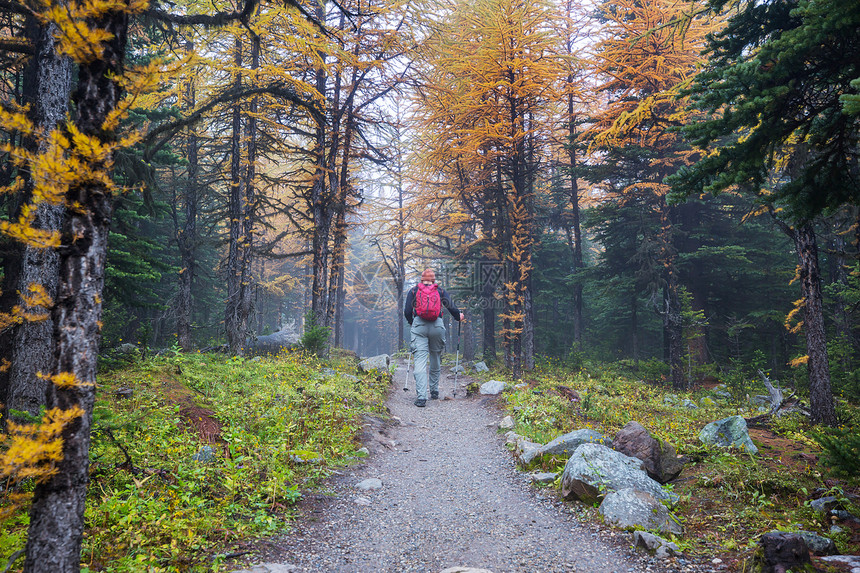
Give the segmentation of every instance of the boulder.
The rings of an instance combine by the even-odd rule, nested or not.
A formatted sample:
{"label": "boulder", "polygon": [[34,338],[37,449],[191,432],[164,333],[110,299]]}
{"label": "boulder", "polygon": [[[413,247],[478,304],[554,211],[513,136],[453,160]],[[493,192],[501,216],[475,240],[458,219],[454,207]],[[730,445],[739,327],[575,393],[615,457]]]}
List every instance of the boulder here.
{"label": "boulder", "polygon": [[644,469],[652,479],[664,484],[678,477],[684,467],[684,458],[678,456],[673,446],[668,443],[653,437],[639,422],[630,421],[615,436],[612,447],[623,454],[642,460]]}
{"label": "boulder", "polygon": [[248,342],[247,353],[260,355],[269,354],[275,355],[285,350],[297,346],[302,336],[292,327],[286,327],[274,333],[267,335],[258,336]]}
{"label": "boulder", "polygon": [[736,415],[707,424],[700,432],[698,438],[702,443],[722,447],[735,447],[751,454],[756,454],[758,450],[752,441],[749,435],[746,422],[743,417]]}
{"label": "boulder", "polygon": [[532,442],[521,436],[517,436],[515,451],[516,456],[520,464],[526,467],[539,455],[541,444]]}
{"label": "boulder", "polygon": [[502,392],[505,387],[505,383],[501,381],[495,380],[491,380],[487,382],[480,385],[479,394],[488,395],[496,395]]}
{"label": "boulder", "polygon": [[612,440],[604,436],[599,432],[589,429],[578,429],[558,437],[541,447],[541,455],[545,454],[558,455],[568,457],[581,445],[585,443],[593,443],[602,444],[612,448]]}
{"label": "boulder", "polygon": [[630,457],[599,444],[587,443],[578,447],[567,462],[562,475],[562,496],[567,499],[576,498],[591,504],[602,499],[607,493],[627,488],[649,493],[658,500],[664,500],[672,504],[677,502],[679,496],[663,489],[660,484],[650,478],[642,468],[643,462],[637,458]]}
{"label": "boulder", "polygon": [[477,373],[485,372],[489,372],[489,369],[485,362],[481,361],[476,363],[475,363],[473,367]]}
{"label": "boulder", "polygon": [[796,533],[803,538],[810,551],[815,555],[834,555],[838,553],[836,546],[833,540],[808,531],[799,531]]}
{"label": "boulder", "polygon": [[599,511],[603,516],[605,521],[612,526],[625,529],[630,528],[640,528],[650,530],[656,530],[664,534],[674,534],[679,535],[683,533],[683,528],[671,516],[667,508],[649,493],[628,488],[608,493],[599,507]]}
{"label": "boulder", "polygon": [[387,372],[390,364],[390,357],[386,354],[379,355],[367,358],[361,361],[358,366],[360,371],[366,373],[373,371],[383,372],[383,371]]}
{"label": "boulder", "polygon": [[644,549],[655,555],[659,559],[665,559],[679,553],[679,547],[674,543],[664,539],[652,533],[644,531],[633,531],[633,545]]}
{"label": "boulder", "polygon": [[501,420],[498,427],[503,430],[512,430],[515,426],[515,421],[511,416],[507,416]]}
{"label": "boulder", "polygon": [[761,553],[758,557],[763,572],[806,571],[811,565],[809,550],[803,538],[797,534],[778,531],[771,531],[763,535],[760,540]]}

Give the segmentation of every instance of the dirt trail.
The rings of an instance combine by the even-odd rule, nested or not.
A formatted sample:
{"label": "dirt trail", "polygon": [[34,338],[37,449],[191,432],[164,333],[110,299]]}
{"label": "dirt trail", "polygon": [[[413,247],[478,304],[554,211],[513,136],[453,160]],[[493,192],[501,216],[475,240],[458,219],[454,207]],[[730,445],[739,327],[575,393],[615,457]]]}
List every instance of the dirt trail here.
{"label": "dirt trail", "polygon": [[[634,572],[659,570],[650,559],[629,549],[629,534],[579,522],[549,494],[537,494],[528,484],[527,477],[518,472],[496,429],[500,416],[488,397],[465,397],[462,382],[456,399],[451,399],[452,382],[444,371],[440,390],[442,399],[429,401],[426,408],[415,408],[413,380],[408,393],[402,390],[406,367],[399,364],[387,406],[402,422],[376,437],[389,446],[378,448],[363,464],[345,470],[331,484],[334,496],[317,499],[306,505],[294,531],[278,540],[266,560],[298,566],[298,571],[331,572],[437,572],[456,565],[488,569],[495,573],[518,572]],[[366,478],[380,478],[383,488],[363,493],[354,486]]]}

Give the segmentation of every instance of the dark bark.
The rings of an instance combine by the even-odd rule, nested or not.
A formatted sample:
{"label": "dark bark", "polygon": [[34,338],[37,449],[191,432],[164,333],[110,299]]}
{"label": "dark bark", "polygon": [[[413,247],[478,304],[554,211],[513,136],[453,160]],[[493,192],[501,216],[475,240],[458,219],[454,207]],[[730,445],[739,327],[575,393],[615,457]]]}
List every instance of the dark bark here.
{"label": "dark bark", "polygon": [[[246,163],[244,173],[242,167],[242,111],[238,101],[234,106],[232,115],[230,211],[230,240],[227,269],[228,298],[226,308],[225,323],[229,348],[235,353],[242,353],[248,337],[253,288],[252,277],[254,230],[256,199],[255,175],[256,161],[256,114],[258,101],[256,96],[250,100],[248,117],[245,123]],[[251,70],[259,68],[260,38],[253,34],[251,42]],[[236,38],[235,61],[238,70],[242,64],[242,39]],[[238,71],[235,81],[237,91],[241,88],[241,75]]]}
{"label": "dark bark", "polygon": [[[53,312],[56,347],[53,374],[72,373],[79,384],[74,385],[48,384],[46,408],[81,409],[83,414],[63,429],[62,459],[54,476],[36,487],[32,504],[24,570],[28,573],[63,573],[79,571],[89,459],[90,431],[95,393],[95,379],[108,237],[112,208],[110,192],[100,181],[84,179],[69,189],[67,203],[81,206],[70,211],[62,226],[58,293]],[[104,42],[102,58],[79,67],[78,86],[74,96],[77,128],[86,135],[107,141],[113,136],[102,129],[105,120],[115,108],[121,96],[121,91],[115,80],[122,75],[129,15],[124,13],[110,12],[91,23],[108,32],[110,40]],[[89,171],[104,170],[107,165],[92,165]]]}
{"label": "dark bark", "polygon": [[[5,349],[2,357],[10,361],[9,369],[0,373],[0,406],[3,421],[10,419],[8,410],[25,411],[35,416],[45,402],[46,382],[35,375],[39,372],[51,372],[54,355],[53,322],[51,318],[36,322],[25,322],[0,334],[0,347]],[[71,60],[67,57],[58,55],[55,50],[56,27],[42,25],[32,17],[27,20],[26,34],[33,47],[33,57],[28,61],[24,74],[24,101],[31,106],[30,116],[39,134],[45,135],[59,126],[66,116],[71,88]],[[13,252],[5,259],[3,295],[0,301],[0,310],[8,313],[15,304],[22,304],[18,293],[24,293],[33,284],[42,286],[53,300],[56,296],[59,277],[59,254],[54,250],[16,244],[12,246]],[[65,207],[41,203],[37,208],[34,227],[46,230],[60,230],[65,216]],[[28,176],[18,206],[30,203],[32,198],[33,181]],[[42,140],[23,142],[32,152],[46,152],[47,144]],[[36,310],[49,314],[49,309],[29,309]]]}
{"label": "dark bark", "polygon": [[[238,101],[233,106],[232,117],[230,184],[228,210],[229,226],[229,237],[228,256],[226,264],[226,273],[227,299],[225,309],[225,327],[228,346],[233,353],[239,353],[244,343],[240,330],[239,315],[242,247],[240,243],[243,217],[242,199],[241,152],[241,107]],[[239,70],[242,64],[242,41],[238,36],[235,41],[234,56],[234,63],[237,69],[234,84],[237,90],[241,88],[241,74]]]}
{"label": "dark bark", "polygon": [[809,388],[811,408],[811,420],[815,423],[832,426],[837,424],[834,402],[831,388],[824,319],[823,302],[816,236],[812,223],[808,222],[793,228],[793,237],[798,255],[801,292],[804,302],[804,323],[803,328],[806,339],[808,362]]}
{"label": "dark bark", "polygon": [[661,221],[661,261],[666,272],[665,281],[663,319],[672,388],[679,390],[687,388],[687,381],[684,374],[683,359],[683,329],[676,263],[676,254],[673,241],[673,228],[668,206],[665,202],[665,198],[661,197],[659,202]]}
{"label": "dark bark", "polygon": [[[311,191],[311,215],[313,224],[312,235],[312,266],[311,309],[316,324],[324,325],[327,318],[327,307],[326,300],[327,290],[329,245],[332,217],[330,199],[326,183],[326,121],[318,122],[315,130],[314,157],[316,162]],[[326,70],[321,65],[315,72],[315,87],[325,100],[327,81]],[[321,0],[315,0],[315,16],[321,22],[324,18],[324,9]],[[319,56],[324,62],[325,54],[320,52]]]}
{"label": "dark bark", "polygon": [[[578,182],[576,172],[576,119],[573,93],[568,95],[568,129],[569,133],[568,150],[568,168],[570,172],[570,185],[569,198],[571,211],[570,216],[570,232],[572,240],[572,273],[575,274],[581,271],[583,267],[583,260],[581,222]],[[580,350],[582,346],[583,294],[583,287],[580,280],[576,279],[573,285],[573,317],[572,315],[574,345]],[[568,77],[568,83],[573,84],[573,75]]]}
{"label": "dark bark", "polygon": [[[178,234],[177,243],[182,265],[177,303],[177,342],[185,352],[192,351],[193,345],[191,327],[193,304],[193,285],[196,272],[197,215],[199,164],[199,143],[195,129],[191,127],[188,131],[186,149],[188,165],[183,197],[184,220],[182,229]],[[189,77],[185,98],[186,109],[193,109],[196,103],[195,82],[194,77]],[[189,53],[193,51],[193,42],[188,42],[185,49]]]}

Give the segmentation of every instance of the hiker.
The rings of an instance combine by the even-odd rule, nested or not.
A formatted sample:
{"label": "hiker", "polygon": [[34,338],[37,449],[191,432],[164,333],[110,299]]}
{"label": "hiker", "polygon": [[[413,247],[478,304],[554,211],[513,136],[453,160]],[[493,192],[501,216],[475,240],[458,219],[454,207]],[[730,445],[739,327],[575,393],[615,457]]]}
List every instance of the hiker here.
{"label": "hiker", "polygon": [[449,296],[435,281],[435,272],[431,269],[423,270],[420,283],[408,291],[403,314],[411,327],[411,338],[410,347],[414,355],[414,374],[417,397],[414,404],[419,407],[425,407],[428,396],[428,360],[429,362],[429,399],[439,399],[438,387],[441,368],[441,353],[444,348],[446,330],[442,319],[443,305],[457,321],[465,320],[465,315],[454,306]]}

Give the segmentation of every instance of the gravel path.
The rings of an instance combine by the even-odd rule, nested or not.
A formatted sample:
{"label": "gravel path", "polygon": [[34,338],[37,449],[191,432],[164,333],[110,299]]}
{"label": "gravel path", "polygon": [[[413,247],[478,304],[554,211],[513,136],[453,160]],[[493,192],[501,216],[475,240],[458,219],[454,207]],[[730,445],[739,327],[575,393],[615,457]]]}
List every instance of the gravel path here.
{"label": "gravel path", "polygon": [[[362,464],[346,469],[330,483],[332,496],[319,495],[305,504],[295,530],[272,544],[267,560],[297,566],[296,572],[437,572],[456,565],[487,569],[494,573],[517,572],[638,572],[664,570],[648,557],[629,548],[629,534],[578,521],[550,492],[536,492],[517,469],[496,428],[501,416],[487,397],[465,397],[462,378],[457,398],[451,399],[452,382],[443,371],[440,400],[430,400],[425,408],[414,407],[414,383],[410,379],[410,392],[402,391],[406,368],[402,363],[397,369],[388,407],[399,424],[372,428],[371,455]],[[380,478],[382,488],[363,492],[354,486],[366,478]]]}

